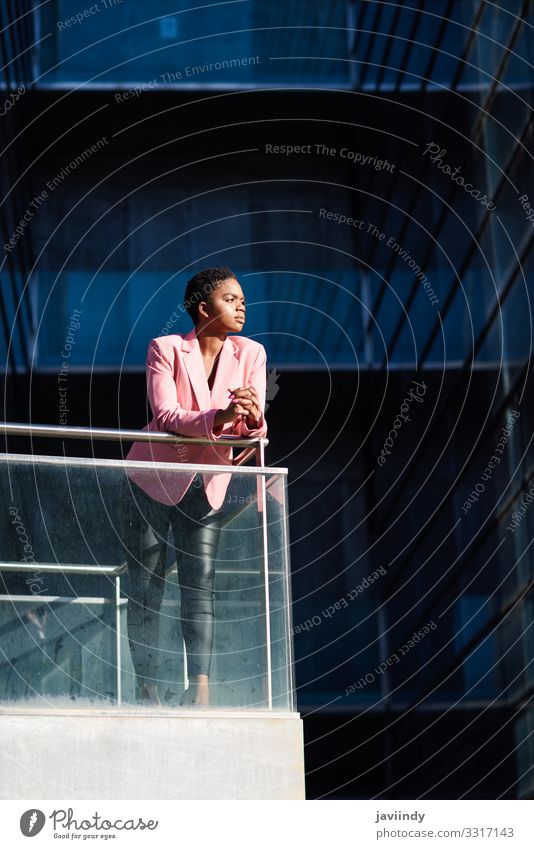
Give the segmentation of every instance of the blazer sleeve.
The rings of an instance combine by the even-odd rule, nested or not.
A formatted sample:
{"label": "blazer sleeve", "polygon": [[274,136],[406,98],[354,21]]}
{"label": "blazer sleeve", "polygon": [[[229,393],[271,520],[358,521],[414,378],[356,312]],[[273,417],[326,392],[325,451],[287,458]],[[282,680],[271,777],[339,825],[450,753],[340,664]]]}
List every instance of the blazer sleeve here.
{"label": "blazer sleeve", "polygon": [[178,402],[172,363],[164,355],[156,341],[152,340],[149,345],[146,363],[147,389],[149,400],[157,430],[193,437],[206,437],[214,440],[221,432],[221,427],[214,429],[215,409],[204,411],[186,411]]}
{"label": "blazer sleeve", "polygon": [[248,377],[247,385],[251,385],[256,389],[258,396],[262,413],[260,420],[255,428],[249,428],[245,422],[241,421],[233,424],[232,432],[240,436],[247,437],[261,437],[266,435],[267,431],[267,425],[264,417],[266,398],[266,363],[267,355],[264,347],[260,344],[258,353]]}

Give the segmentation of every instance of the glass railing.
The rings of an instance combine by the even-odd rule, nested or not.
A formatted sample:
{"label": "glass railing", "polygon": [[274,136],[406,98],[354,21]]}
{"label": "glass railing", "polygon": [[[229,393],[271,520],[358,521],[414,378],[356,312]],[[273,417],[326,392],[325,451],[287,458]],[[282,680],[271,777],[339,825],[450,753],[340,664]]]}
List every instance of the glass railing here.
{"label": "glass railing", "polygon": [[[0,703],[18,705],[86,707],[145,705],[154,710],[188,707],[187,686],[208,674],[210,708],[294,710],[293,689],[286,495],[286,469],[277,468],[141,462],[27,454],[0,454],[0,509],[3,517],[0,544]],[[255,447],[251,440],[235,440],[249,454]],[[215,506],[207,502],[206,487]]]}

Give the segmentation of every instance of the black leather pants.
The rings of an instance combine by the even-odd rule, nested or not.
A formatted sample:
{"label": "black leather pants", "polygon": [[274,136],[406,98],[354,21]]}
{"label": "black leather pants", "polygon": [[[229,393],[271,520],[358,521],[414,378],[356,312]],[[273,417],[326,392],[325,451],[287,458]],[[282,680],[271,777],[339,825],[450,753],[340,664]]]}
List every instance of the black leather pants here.
{"label": "black leather pants", "polygon": [[182,500],[176,505],[168,506],[152,499],[132,481],[127,480],[125,490],[123,540],[128,566],[130,589],[127,612],[128,636],[134,668],[140,685],[157,684],[160,664],[160,610],[164,593],[169,528],[172,528],[181,595],[181,607],[180,616],[187,657],[188,676],[209,675],[213,643],[214,621],[213,591],[215,571],[215,562],[223,512],[213,510],[206,497],[200,476],[196,476]]}

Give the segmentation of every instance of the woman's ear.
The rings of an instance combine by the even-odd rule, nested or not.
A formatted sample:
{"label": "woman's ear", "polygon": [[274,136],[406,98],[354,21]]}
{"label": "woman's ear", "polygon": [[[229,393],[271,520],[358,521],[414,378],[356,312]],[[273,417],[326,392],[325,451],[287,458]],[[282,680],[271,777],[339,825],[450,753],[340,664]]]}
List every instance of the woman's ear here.
{"label": "woman's ear", "polygon": [[209,318],[208,303],[207,301],[200,301],[198,305],[198,315],[204,318]]}

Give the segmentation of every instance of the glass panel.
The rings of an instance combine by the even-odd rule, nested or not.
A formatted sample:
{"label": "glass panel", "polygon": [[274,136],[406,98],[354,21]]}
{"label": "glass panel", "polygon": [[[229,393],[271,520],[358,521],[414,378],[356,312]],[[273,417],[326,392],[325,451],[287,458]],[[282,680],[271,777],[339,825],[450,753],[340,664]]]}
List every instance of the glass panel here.
{"label": "glass panel", "polygon": [[291,605],[288,562],[288,534],[285,483],[284,477],[274,475],[266,479],[267,546],[269,569],[269,586],[270,632],[272,675],[272,691],[273,707],[292,707],[293,681],[293,669],[291,645],[285,634],[291,633]]}
{"label": "glass panel", "polygon": [[115,607],[113,598],[100,600],[70,597],[56,597],[30,598],[24,601],[1,594],[0,599],[0,696],[2,702],[44,702],[71,708],[75,702],[82,708],[97,702],[115,703],[117,699],[117,681],[115,655]]}
{"label": "glass panel", "polygon": [[[210,467],[90,460],[0,455],[0,497],[5,529],[0,541],[0,701],[67,702],[69,706],[136,704],[176,709],[195,703],[216,708],[293,710],[288,579],[288,561],[284,474],[241,469],[219,472]],[[268,478],[262,494],[262,477]]]}

